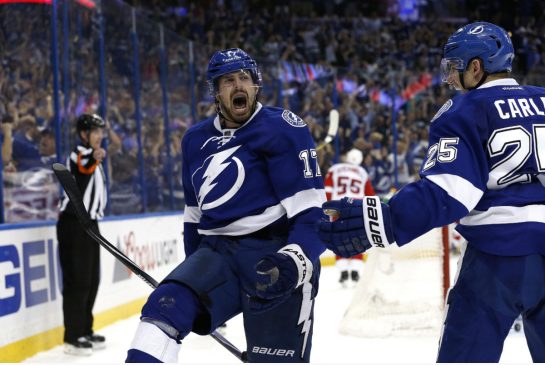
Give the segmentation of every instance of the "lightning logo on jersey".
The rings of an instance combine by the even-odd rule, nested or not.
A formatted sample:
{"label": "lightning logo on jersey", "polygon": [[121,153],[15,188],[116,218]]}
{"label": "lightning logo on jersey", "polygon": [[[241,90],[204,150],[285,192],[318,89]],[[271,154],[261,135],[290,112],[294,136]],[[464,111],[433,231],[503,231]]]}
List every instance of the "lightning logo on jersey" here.
{"label": "lightning logo on jersey", "polygon": [[[199,178],[200,172],[208,164],[201,178],[204,180],[199,190],[198,197],[198,204],[202,210],[212,209],[223,204],[233,197],[240,190],[245,178],[245,170],[243,165],[239,158],[233,156],[229,162],[228,159],[242,146],[236,146],[229,149],[210,155],[205,161],[202,167],[195,172],[193,179]],[[236,165],[236,178],[234,183],[227,191],[211,202],[205,203],[204,202],[209,193],[217,186],[217,177],[221,174],[230,166],[233,161]]]}

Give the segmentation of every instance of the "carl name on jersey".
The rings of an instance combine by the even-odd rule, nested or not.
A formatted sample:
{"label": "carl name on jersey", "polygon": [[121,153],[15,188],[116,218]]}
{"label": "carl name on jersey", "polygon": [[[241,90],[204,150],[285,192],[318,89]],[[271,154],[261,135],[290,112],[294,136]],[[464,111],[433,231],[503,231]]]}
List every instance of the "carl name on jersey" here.
{"label": "carl name on jersey", "polygon": [[538,102],[535,98],[517,98],[499,99],[493,102],[501,119],[505,119],[521,117],[529,117],[537,115],[544,116],[545,114],[545,97],[540,97]]}

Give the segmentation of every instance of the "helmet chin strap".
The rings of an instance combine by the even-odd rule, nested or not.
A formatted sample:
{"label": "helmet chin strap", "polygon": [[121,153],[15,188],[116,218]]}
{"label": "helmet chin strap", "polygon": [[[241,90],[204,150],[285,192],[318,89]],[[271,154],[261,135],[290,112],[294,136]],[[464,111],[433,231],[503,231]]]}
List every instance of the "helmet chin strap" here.
{"label": "helmet chin strap", "polygon": [[482,85],[487,78],[489,74],[487,72],[483,72],[483,74],[481,78],[477,84],[475,86],[471,87],[466,87],[464,83],[463,74],[463,72],[460,72],[460,83],[463,88],[467,90],[472,90],[476,89]]}

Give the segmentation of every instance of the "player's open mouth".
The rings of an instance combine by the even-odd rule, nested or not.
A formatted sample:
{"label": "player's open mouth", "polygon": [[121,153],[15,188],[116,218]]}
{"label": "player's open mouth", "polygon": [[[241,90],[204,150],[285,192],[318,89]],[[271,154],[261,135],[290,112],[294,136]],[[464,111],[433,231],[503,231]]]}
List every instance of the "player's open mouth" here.
{"label": "player's open mouth", "polygon": [[233,108],[239,111],[245,110],[247,107],[248,102],[247,101],[247,96],[244,94],[238,94],[237,96],[236,94],[232,100]]}

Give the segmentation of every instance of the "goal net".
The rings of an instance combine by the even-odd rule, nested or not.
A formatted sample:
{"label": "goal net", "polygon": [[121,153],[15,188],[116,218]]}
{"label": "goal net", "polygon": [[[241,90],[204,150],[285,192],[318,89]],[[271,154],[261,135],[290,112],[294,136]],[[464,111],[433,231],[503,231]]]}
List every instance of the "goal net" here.
{"label": "goal net", "polygon": [[402,247],[393,246],[386,249],[373,249],[368,252],[368,258],[364,266],[361,278],[356,286],[354,296],[340,324],[340,333],[361,337],[380,337],[426,335],[439,335],[443,319],[444,297],[449,284],[449,269],[448,265],[449,241],[448,227],[432,230]]}

